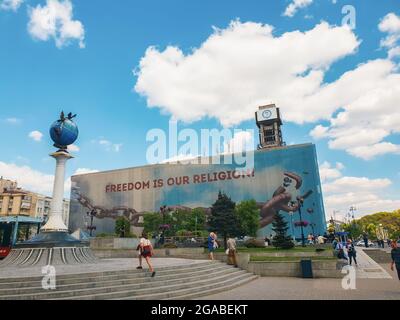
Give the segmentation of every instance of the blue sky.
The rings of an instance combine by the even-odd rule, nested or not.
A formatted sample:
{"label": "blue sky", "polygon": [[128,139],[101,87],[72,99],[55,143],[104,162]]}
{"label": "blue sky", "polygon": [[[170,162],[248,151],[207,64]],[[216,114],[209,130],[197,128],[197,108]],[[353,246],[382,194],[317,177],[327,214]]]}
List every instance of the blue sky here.
{"label": "blue sky", "polygon": [[[0,0],[0,175],[18,180],[22,186],[45,193],[50,189],[54,165],[48,154],[53,150],[47,130],[61,110],[77,112],[80,131],[75,158],[68,163],[68,175],[89,170],[105,170],[146,164],[146,133],[153,128],[167,129],[170,117],[178,118],[180,128],[256,128],[252,118],[259,102],[276,102],[284,117],[284,138],[288,144],[308,142],[316,143],[325,192],[325,203],[328,217],[334,209],[344,214],[350,205],[357,205],[359,215],[376,211],[400,208],[399,126],[400,116],[393,101],[399,101],[400,2],[396,0],[370,1],[319,0],[288,1],[210,1],[161,0],[157,1],[92,1]],[[344,5],[354,6],[356,21],[355,29],[342,27]],[[259,70],[265,70],[265,78],[279,85],[266,82],[264,87],[246,95],[260,80]],[[59,18],[66,30],[43,24],[47,17]],[[292,3],[304,3],[288,14],[283,14]],[[211,101],[224,101],[220,105],[203,101],[201,97],[209,97]],[[388,116],[376,121],[374,111]],[[360,64],[371,68],[357,73]],[[350,73],[348,81],[340,80],[346,72]],[[341,113],[348,121],[336,121]],[[265,49],[266,55],[252,55]],[[242,83],[243,91],[234,88]],[[372,131],[361,131],[371,125]],[[193,104],[185,98],[193,96]],[[235,111],[228,118],[223,115]]]}

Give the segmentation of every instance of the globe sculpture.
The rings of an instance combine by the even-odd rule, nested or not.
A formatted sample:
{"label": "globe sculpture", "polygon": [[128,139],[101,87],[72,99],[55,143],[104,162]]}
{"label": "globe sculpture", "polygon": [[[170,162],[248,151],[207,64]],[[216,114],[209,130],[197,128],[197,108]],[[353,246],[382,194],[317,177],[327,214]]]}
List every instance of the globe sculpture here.
{"label": "globe sculpture", "polygon": [[72,119],[77,116],[70,113],[65,117],[63,111],[60,116],[60,119],[56,121],[51,125],[50,130],[50,136],[54,143],[54,146],[60,149],[65,151],[67,150],[67,146],[72,144],[76,141],[78,137],[79,131],[77,126]]}
{"label": "globe sculpture", "polygon": [[0,263],[0,268],[3,266],[24,267],[29,266],[88,263],[95,263],[97,259],[90,250],[88,243],[75,238],[69,234],[69,231],[63,219],[63,205],[66,162],[73,157],[67,150],[67,147],[76,141],[78,137],[78,129],[73,120],[76,116],[70,113],[66,116],[61,111],[60,118],[51,125],[50,130],[50,135],[55,147],[59,149],[49,155],[56,160],[56,165],[51,205],[46,224],[40,229],[40,233],[29,240],[15,245],[6,259]]}

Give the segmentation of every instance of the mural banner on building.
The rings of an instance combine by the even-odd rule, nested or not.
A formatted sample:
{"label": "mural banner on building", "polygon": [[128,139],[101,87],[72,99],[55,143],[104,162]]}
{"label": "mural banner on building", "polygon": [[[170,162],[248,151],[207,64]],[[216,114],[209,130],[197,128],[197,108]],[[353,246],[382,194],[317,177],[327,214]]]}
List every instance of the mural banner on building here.
{"label": "mural banner on building", "polygon": [[255,199],[260,209],[260,237],[271,234],[271,226],[275,212],[280,211],[290,224],[289,232],[299,237],[301,231],[294,227],[294,222],[299,220],[297,197],[304,198],[303,219],[309,222],[309,230],[305,232],[324,233],[326,226],[316,152],[313,143],[266,150],[254,151],[254,169],[239,170],[237,164],[162,164],[72,176],[70,227],[71,232],[79,228],[85,229],[89,220],[87,212],[96,209],[97,215],[94,221],[98,233],[114,233],[115,219],[124,215],[134,226],[139,227],[146,212],[155,212],[165,205],[169,210],[202,208],[209,214],[211,205],[215,202],[219,191],[224,191],[234,202]]}

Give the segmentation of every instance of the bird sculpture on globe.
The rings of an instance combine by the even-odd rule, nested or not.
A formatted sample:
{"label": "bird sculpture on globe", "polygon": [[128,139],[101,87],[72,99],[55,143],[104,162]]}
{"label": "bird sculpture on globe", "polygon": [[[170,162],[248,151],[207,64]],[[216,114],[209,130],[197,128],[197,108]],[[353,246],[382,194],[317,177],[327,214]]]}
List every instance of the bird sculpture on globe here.
{"label": "bird sculpture on globe", "polygon": [[73,120],[77,116],[70,113],[65,118],[64,112],[61,111],[60,118],[51,125],[50,130],[50,136],[54,143],[55,147],[63,151],[67,151],[67,147],[72,144],[76,141],[78,137],[79,131],[77,126]]}

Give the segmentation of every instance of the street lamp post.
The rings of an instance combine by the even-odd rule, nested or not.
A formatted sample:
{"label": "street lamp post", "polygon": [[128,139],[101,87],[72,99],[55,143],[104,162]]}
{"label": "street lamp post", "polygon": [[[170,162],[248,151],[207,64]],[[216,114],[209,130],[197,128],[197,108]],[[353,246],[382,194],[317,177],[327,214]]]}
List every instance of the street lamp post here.
{"label": "street lamp post", "polygon": [[302,243],[302,247],[305,247],[305,240],[303,224],[302,215],[301,207],[303,206],[304,199],[297,197],[297,201],[299,206],[298,209],[300,219],[301,231]]}
{"label": "street lamp post", "polygon": [[92,234],[93,230],[96,230],[96,226],[93,225],[93,221],[95,216],[97,215],[97,211],[94,209],[93,209],[89,212],[87,212],[87,216],[90,217],[90,224],[91,225],[87,226],[87,231],[88,229],[90,233],[90,237],[92,237]]}
{"label": "street lamp post", "polygon": [[310,223],[310,227],[311,225],[313,235],[315,235],[314,231],[314,227],[316,227],[316,224],[314,223]]}

